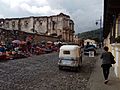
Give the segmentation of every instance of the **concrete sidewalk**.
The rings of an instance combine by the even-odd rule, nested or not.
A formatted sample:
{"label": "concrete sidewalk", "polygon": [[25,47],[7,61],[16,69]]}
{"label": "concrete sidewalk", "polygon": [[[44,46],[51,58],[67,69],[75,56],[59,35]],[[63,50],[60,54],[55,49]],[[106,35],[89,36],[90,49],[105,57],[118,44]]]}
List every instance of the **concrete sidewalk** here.
{"label": "concrete sidewalk", "polygon": [[100,55],[99,55],[97,60],[96,63],[96,64],[93,71],[91,75],[87,86],[87,90],[120,90],[120,79],[118,79],[115,75],[114,71],[114,67],[113,66],[110,70],[109,81],[107,84],[104,84],[104,79],[102,70],[101,66],[101,62]]}

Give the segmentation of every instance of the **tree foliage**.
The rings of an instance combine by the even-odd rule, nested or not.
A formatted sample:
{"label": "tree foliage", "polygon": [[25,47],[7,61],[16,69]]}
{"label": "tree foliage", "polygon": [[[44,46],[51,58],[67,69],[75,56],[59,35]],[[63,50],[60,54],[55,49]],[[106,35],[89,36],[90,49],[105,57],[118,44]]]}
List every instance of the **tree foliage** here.
{"label": "tree foliage", "polygon": [[92,39],[96,41],[96,42],[100,42],[102,40],[103,34],[103,29],[96,29],[98,30],[94,30],[81,33],[78,33],[78,37],[82,39]]}

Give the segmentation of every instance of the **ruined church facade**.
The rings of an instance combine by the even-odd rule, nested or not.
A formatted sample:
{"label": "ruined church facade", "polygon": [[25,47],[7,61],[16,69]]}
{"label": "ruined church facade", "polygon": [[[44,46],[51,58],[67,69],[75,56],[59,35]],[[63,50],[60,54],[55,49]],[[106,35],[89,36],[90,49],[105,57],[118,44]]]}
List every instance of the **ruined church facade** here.
{"label": "ruined church facade", "polygon": [[73,20],[70,19],[70,16],[66,15],[67,14],[59,13],[61,14],[50,16],[44,16],[36,17],[30,16],[32,17],[16,18],[12,18],[0,19],[0,28],[2,28],[6,30],[17,31],[21,31],[29,33],[44,35],[46,35],[56,37],[63,41],[69,42],[73,42],[74,32],[75,32],[74,29],[74,24]]}

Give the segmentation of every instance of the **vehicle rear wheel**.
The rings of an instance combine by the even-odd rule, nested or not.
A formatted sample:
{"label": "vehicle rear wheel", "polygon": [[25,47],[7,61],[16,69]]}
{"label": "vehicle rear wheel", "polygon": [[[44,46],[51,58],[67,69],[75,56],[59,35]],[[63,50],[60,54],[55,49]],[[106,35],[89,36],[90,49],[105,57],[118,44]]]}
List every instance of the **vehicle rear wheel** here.
{"label": "vehicle rear wheel", "polygon": [[79,65],[78,67],[75,67],[74,69],[77,73],[80,69]]}
{"label": "vehicle rear wheel", "polygon": [[63,67],[61,66],[59,66],[59,70],[62,70]]}
{"label": "vehicle rear wheel", "polygon": [[94,51],[94,55],[96,55],[96,51]]}
{"label": "vehicle rear wheel", "polygon": [[80,59],[82,65],[82,56]]}

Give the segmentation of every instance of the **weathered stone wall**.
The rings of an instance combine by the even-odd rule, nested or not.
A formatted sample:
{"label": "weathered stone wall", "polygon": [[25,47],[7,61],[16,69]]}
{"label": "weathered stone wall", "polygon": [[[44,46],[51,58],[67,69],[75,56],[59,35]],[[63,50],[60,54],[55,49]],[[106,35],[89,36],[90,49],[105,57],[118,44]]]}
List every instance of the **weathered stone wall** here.
{"label": "weathered stone wall", "polygon": [[35,43],[41,43],[43,41],[47,41],[45,42],[50,41],[54,42],[59,40],[59,39],[54,37],[42,35],[35,35],[34,40]]}
{"label": "weathered stone wall", "polygon": [[57,17],[54,16],[53,18],[52,16],[48,18],[48,32],[49,34],[53,34],[56,33],[57,35]]}
{"label": "weathered stone wall", "polygon": [[28,17],[26,18],[21,18],[20,21],[20,30],[25,32],[32,33],[33,33],[33,27],[34,29],[33,24],[33,17]]}
{"label": "weathered stone wall", "polygon": [[62,37],[61,40],[68,41],[68,42],[73,41],[74,29],[74,24],[72,20],[71,20],[69,16],[66,15],[61,13],[62,14],[60,14],[56,16],[52,16],[48,18],[48,33],[50,34],[54,34],[55,33],[58,35],[56,36],[61,36]]}
{"label": "weathered stone wall", "polygon": [[8,44],[6,43],[11,43],[13,39],[14,40],[17,40],[15,39],[22,40],[27,40],[28,37],[32,37],[32,40],[30,40],[34,43],[40,43],[42,41],[57,41],[58,39],[59,38],[49,36],[36,34],[24,32],[22,31],[15,30],[13,31],[18,33],[16,34],[14,34],[12,30],[8,30],[2,29],[0,27],[0,44],[1,42],[5,44],[5,43]]}
{"label": "weathered stone wall", "polygon": [[18,24],[19,20],[17,19],[5,19],[4,22],[3,28],[7,30],[18,30]]}
{"label": "weathered stone wall", "polygon": [[36,30],[38,34],[45,34],[46,33],[48,29],[47,24],[48,24],[48,20],[47,17],[35,17],[34,20],[34,26],[35,32]]}
{"label": "weathered stone wall", "polygon": [[0,21],[0,28],[4,28],[4,19],[1,18]]}

